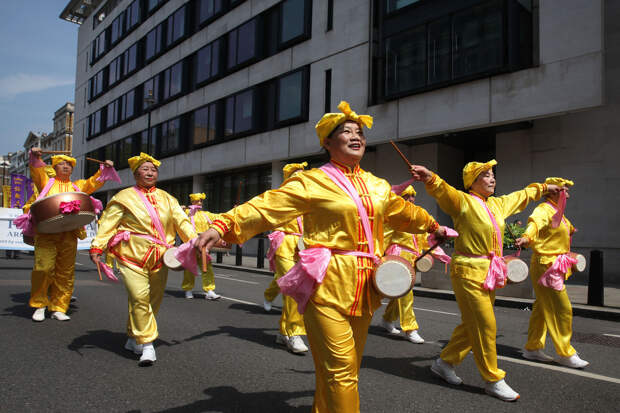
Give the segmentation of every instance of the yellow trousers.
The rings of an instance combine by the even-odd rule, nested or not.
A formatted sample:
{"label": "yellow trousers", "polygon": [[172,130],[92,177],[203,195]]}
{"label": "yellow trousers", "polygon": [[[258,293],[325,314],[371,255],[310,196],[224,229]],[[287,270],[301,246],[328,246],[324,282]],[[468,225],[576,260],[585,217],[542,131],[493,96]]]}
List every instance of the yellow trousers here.
{"label": "yellow trousers", "polygon": [[[207,265],[207,272],[201,272],[202,283],[202,287],[205,292],[210,291],[215,289],[214,274],[213,267],[210,261]],[[182,289],[186,291],[190,291],[194,288],[196,275],[185,269],[182,285]]]}
{"label": "yellow trousers", "polygon": [[116,261],[119,269],[123,275],[124,282],[128,295],[128,312],[127,333],[128,337],[133,337],[139,345],[152,342],[158,337],[158,330],[155,316],[158,312],[163,298],[168,274],[168,267],[162,266],[158,269],[145,272],[138,271],[120,261]]}
{"label": "yellow trousers", "polygon": [[461,313],[462,323],[456,327],[449,342],[440,354],[442,360],[453,365],[459,365],[471,350],[473,352],[476,364],[483,379],[489,382],[499,381],[505,377],[505,372],[497,367],[496,334],[496,321],[493,306],[495,298],[494,291],[483,290],[481,282],[455,277],[451,277],[452,284],[456,299]]}
{"label": "yellow trousers", "polygon": [[390,300],[383,315],[383,319],[388,322],[393,322],[400,318],[400,325],[403,331],[408,331],[417,330],[419,327],[413,309],[413,303],[414,299],[412,290],[409,293],[402,297]]}
{"label": "yellow trousers", "polygon": [[535,262],[531,262],[530,269],[530,274],[536,298],[530,318],[528,330],[528,338],[525,348],[531,351],[533,350],[544,349],[547,331],[555,344],[556,353],[562,357],[569,357],[577,352],[570,343],[572,335],[572,307],[565,287],[560,291],[539,285],[538,281],[542,275],[547,270],[548,266]]}
{"label": "yellow trousers", "polygon": [[36,234],[35,239],[35,249],[33,270],[31,274],[31,296],[29,302],[30,306],[36,308],[48,307],[49,311],[57,311],[65,313],[69,307],[71,297],[73,292],[75,276],[74,272],[77,249],[77,239],[74,231],[54,234]]}
{"label": "yellow trousers", "polygon": [[315,365],[316,387],[312,412],[317,413],[359,413],[358,377],[364,348],[372,315],[367,311],[360,317],[347,316],[330,307],[318,305],[310,301],[304,314],[304,319],[308,335],[308,340]]}
{"label": "yellow trousers", "polygon": [[[282,295],[283,305],[279,325],[281,335],[291,336],[306,335],[306,330],[303,317],[299,312],[295,300],[288,296]],[[276,255],[275,260],[275,264],[276,270],[273,278],[270,284],[263,294],[267,301],[273,301],[280,292],[280,290],[276,280],[285,274],[295,265],[295,261],[284,258]]]}

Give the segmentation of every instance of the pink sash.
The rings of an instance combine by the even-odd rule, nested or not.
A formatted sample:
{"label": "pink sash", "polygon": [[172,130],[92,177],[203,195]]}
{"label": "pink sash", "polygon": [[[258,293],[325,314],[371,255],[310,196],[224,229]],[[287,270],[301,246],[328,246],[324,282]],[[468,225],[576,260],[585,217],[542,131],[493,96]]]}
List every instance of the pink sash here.
{"label": "pink sash", "polygon": [[[569,253],[565,253],[557,256],[553,263],[538,280],[538,284],[558,291],[562,291],[568,270],[577,263],[576,259],[569,255]],[[564,222],[570,237],[570,227],[563,215],[563,210],[555,207],[551,202],[546,202],[557,211],[552,218],[552,227],[556,229],[560,222]],[[559,214],[558,224],[554,226],[554,221],[558,215]],[[566,200],[564,190],[560,195],[564,194],[564,205]]]}
{"label": "pink sash", "polygon": [[299,313],[303,314],[310,298],[324,279],[332,254],[347,255],[370,258],[376,263],[380,262],[379,258],[374,255],[374,240],[367,213],[355,188],[339,169],[329,163],[320,168],[327,176],[355,202],[368,243],[369,252],[352,251],[332,249],[324,247],[317,247],[309,248],[299,252],[300,260],[283,276],[277,280],[282,293],[291,297],[297,302]]}
{"label": "pink sash", "polygon": [[298,233],[288,233],[281,231],[274,231],[268,235],[270,242],[270,247],[267,254],[267,259],[268,257],[270,267],[270,271],[275,272],[275,254],[277,250],[281,245],[284,241],[285,235],[293,235],[297,236],[302,237],[303,227],[302,222],[300,217],[297,218],[298,227],[300,232]]}
{"label": "pink sash", "polygon": [[[566,190],[561,190],[558,201],[558,208],[555,208],[556,212],[552,218],[552,225],[551,223],[552,228],[557,228],[560,224],[564,215],[566,204]],[[553,206],[549,201],[548,203]]]}

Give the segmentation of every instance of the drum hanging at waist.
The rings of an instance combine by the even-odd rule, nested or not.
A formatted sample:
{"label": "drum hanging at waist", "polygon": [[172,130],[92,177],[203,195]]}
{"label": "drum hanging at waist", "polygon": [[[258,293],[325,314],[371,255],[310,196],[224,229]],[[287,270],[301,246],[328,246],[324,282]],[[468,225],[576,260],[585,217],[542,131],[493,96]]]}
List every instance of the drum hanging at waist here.
{"label": "drum hanging at waist", "polygon": [[82,192],[66,192],[45,197],[34,202],[31,207],[30,210],[37,233],[58,233],[70,231],[78,229],[92,222],[95,218],[95,210],[89,195]]}
{"label": "drum hanging at waist", "polygon": [[421,272],[427,272],[431,270],[434,264],[434,260],[432,256],[428,254],[415,260],[415,269]]}
{"label": "drum hanging at waist", "polygon": [[182,264],[175,256],[177,249],[175,246],[166,250],[163,256],[163,262],[170,270],[177,271],[183,270]]}
{"label": "drum hanging at waist", "polygon": [[507,256],[503,258],[506,264],[507,270],[506,276],[509,283],[519,283],[524,281],[527,277],[529,272],[529,268],[525,262],[519,258],[514,256]]}
{"label": "drum hanging at waist", "polygon": [[581,254],[570,252],[569,254],[572,258],[577,260],[577,261],[576,265],[575,263],[572,268],[578,272],[582,272],[585,270],[587,262],[585,257]]}
{"label": "drum hanging at waist", "polygon": [[416,276],[413,268],[409,262],[403,258],[391,255],[387,255],[382,258],[380,264],[376,267],[372,278],[374,287],[378,293],[387,298],[398,298],[407,294],[414,286]]}

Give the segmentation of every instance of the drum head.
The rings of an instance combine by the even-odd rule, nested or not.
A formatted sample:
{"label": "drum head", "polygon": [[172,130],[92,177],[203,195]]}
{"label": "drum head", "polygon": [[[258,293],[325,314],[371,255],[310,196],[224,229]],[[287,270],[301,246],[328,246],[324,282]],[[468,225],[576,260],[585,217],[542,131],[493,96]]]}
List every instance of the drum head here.
{"label": "drum head", "polygon": [[164,253],[163,260],[164,263],[169,269],[177,271],[182,269],[183,268],[181,264],[177,259],[175,256],[177,249],[178,248],[174,247],[169,249]]}
{"label": "drum head", "polygon": [[433,266],[434,262],[433,258],[429,255],[425,255],[424,257],[415,261],[415,266],[418,271],[423,272],[428,272]]}
{"label": "drum head", "polygon": [[528,274],[528,267],[526,263],[520,259],[515,257],[506,257],[505,259],[507,267],[507,277],[510,282],[514,283],[518,283],[523,281],[527,278]]}
{"label": "drum head", "polygon": [[303,237],[299,237],[297,245],[299,251],[301,251],[305,250],[305,244],[303,240]]}
{"label": "drum head", "polygon": [[585,256],[584,256],[580,254],[575,254],[575,258],[577,259],[577,262],[574,267],[578,272],[582,272],[585,270],[586,266],[586,261]]}
{"label": "drum head", "polygon": [[406,295],[413,287],[415,280],[415,274],[409,262],[400,257],[392,256],[387,256],[382,259],[383,262],[375,269],[373,280],[376,290],[382,295],[388,298],[397,298]]}
{"label": "drum head", "polygon": [[75,214],[58,215],[37,223],[36,228],[38,233],[45,233],[49,234],[65,232],[75,230],[87,225],[95,219],[95,215],[94,212],[86,211],[81,211]]}

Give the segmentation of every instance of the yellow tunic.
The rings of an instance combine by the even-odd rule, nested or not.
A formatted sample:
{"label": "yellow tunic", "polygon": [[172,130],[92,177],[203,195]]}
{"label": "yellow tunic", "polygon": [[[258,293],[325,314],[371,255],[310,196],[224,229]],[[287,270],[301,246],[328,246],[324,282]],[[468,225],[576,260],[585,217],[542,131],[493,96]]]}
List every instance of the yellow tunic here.
{"label": "yellow tunic", "polygon": [[302,228],[299,228],[299,225],[297,219],[294,219],[275,229],[275,231],[281,231],[285,233],[285,236],[282,243],[276,251],[275,254],[276,256],[283,257],[289,259],[294,259],[298,251],[299,236],[294,234],[303,234],[303,220],[302,223]]}
{"label": "yellow tunic", "polygon": [[[298,173],[284,182],[280,188],[266,192],[220,216],[213,226],[227,242],[236,243],[244,242],[255,234],[274,228],[300,215],[304,218],[304,242],[307,248],[316,247],[353,251],[369,251],[355,203],[319,168]],[[383,224],[386,220],[394,229],[415,233],[434,231],[438,224],[425,210],[406,201],[392,192],[389,183],[357,167],[353,170],[343,165],[337,165],[357,190],[368,214],[372,228],[375,254],[379,256],[383,255]],[[363,310],[372,313],[380,304],[381,297],[370,286],[369,279],[372,273],[373,264],[371,259],[335,254],[331,258],[325,278],[312,297],[314,303],[333,307],[343,314],[360,316]]]}
{"label": "yellow tunic", "polygon": [[[107,245],[110,239],[119,232],[126,231],[133,233],[149,235],[160,240],[160,235],[156,229],[144,205],[143,201],[132,187],[120,191],[109,202],[99,221],[99,230],[91,245],[91,250],[100,252],[107,249]],[[166,237],[165,242],[170,245],[174,244],[177,232],[184,242],[197,236],[188,217],[183,211],[175,197],[160,189],[153,188],[148,192],[143,191],[157,212],[162,223]],[[117,260],[145,272],[162,266],[161,259],[166,248],[149,240],[136,236],[132,236],[129,242],[121,242],[111,249]]]}
{"label": "yellow tunic", "polygon": [[[490,263],[488,259],[465,257],[458,252],[478,256],[486,256],[492,251],[497,255],[501,255],[502,247],[497,242],[494,225],[493,225],[487,212],[474,197],[475,195],[465,193],[454,188],[438,176],[434,176],[426,185],[427,192],[436,199],[441,209],[452,217],[455,229],[460,235],[455,241],[455,252],[452,257],[451,265],[451,276],[482,282],[486,277]],[[544,184],[533,183],[524,189],[498,197],[491,196],[486,199],[487,206],[493,214],[502,234],[505,226],[505,218],[523,210],[530,201],[540,199],[544,190]]]}
{"label": "yellow tunic", "polygon": [[[197,210],[194,216],[195,231],[198,233],[203,232],[209,228],[211,222],[218,216],[208,211]],[[207,264],[207,271],[202,273],[202,266],[200,266],[203,290],[206,292],[215,290],[214,273],[212,264],[210,260]],[[185,270],[181,288],[185,291],[191,291],[195,285],[195,275],[189,271]],[[185,213],[189,215],[191,209],[186,209]]]}

